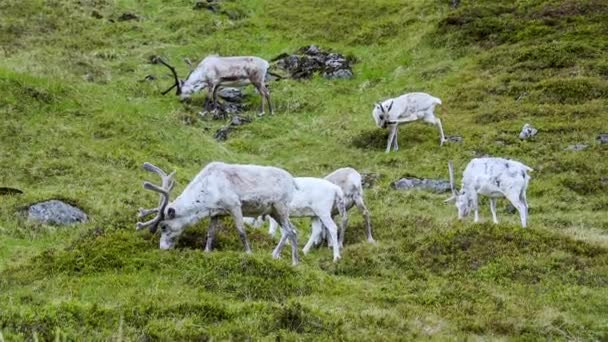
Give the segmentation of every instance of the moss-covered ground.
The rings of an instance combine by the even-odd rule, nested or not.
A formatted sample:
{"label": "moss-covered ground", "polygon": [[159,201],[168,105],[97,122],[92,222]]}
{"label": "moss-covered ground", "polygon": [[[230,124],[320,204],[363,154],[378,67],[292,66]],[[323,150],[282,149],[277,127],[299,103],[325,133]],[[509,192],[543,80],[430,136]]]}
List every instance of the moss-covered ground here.
{"label": "moss-covered ground", "polygon": [[[191,0],[3,0],[0,4],[0,186],[21,188],[23,195],[0,195],[0,341],[41,340],[316,340],[608,340],[608,176],[607,147],[594,141],[597,135],[608,130],[608,4],[601,0],[462,0],[459,9],[451,9],[447,0],[373,1],[223,0],[220,13],[195,9]],[[246,255],[231,221],[225,219],[214,253],[202,253],[208,220],[189,229],[175,251],[158,251],[158,236],[135,232],[136,210],[157,202],[157,197],[140,186],[149,175],[140,168],[144,160],[177,171],[177,194],[205,164],[213,160],[281,166],[295,175],[322,176],[344,165],[381,176],[365,193],[378,244],[367,244],[363,219],[353,210],[341,262],[334,264],[326,247],[303,257],[301,265],[292,267],[286,253],[282,260],[272,260],[270,253],[276,242],[263,231],[250,230],[254,254]],[[310,43],[356,57],[354,80],[330,81],[318,77],[308,81],[281,80],[270,84],[277,114],[260,118],[235,130],[225,143],[217,143],[211,136],[223,123],[198,117],[204,94],[188,104],[158,93],[172,83],[166,69],[149,61],[158,54],[174,62],[182,75],[188,70],[182,58],[197,60],[208,54],[255,55],[268,59]],[[534,168],[528,194],[531,210],[530,227],[523,230],[501,200],[498,226],[491,223],[487,200],[481,203],[483,223],[457,222],[455,208],[442,202],[447,196],[418,191],[402,192],[391,189],[390,183],[404,175],[447,179],[447,160],[453,159],[459,174],[471,158],[486,154],[517,159]],[[461,135],[465,142],[439,147],[437,128],[419,122],[401,128],[399,152],[385,154],[386,133],[374,127],[371,112],[374,101],[412,91],[427,91],[444,101],[437,111],[447,135]],[[88,211],[91,221],[83,226],[53,227],[28,222],[22,213],[28,204],[52,198],[63,199]],[[521,142],[516,135],[526,121],[540,129],[535,138]],[[301,244],[309,236],[308,220],[297,220]],[[569,144],[589,144],[582,152],[563,151]],[[118,21],[124,12],[138,13],[140,20]],[[259,97],[248,87],[252,109],[259,106]],[[149,73],[158,79],[140,83]]]}

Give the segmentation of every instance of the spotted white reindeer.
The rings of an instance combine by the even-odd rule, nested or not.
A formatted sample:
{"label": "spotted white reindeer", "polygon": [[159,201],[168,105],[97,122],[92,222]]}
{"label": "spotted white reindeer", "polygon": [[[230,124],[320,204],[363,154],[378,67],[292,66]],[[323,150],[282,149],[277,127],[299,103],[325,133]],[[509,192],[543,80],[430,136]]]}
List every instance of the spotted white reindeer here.
{"label": "spotted white reindeer", "polygon": [[441,104],[441,100],[428,94],[419,92],[415,92],[402,95],[393,99],[389,99],[375,105],[372,114],[376,124],[380,128],[389,128],[389,135],[387,143],[386,153],[390,152],[392,146],[394,151],[398,151],[398,126],[405,123],[421,120],[437,126],[440,133],[440,147],[446,141],[442,127],[441,120],[434,115],[434,107]]}
{"label": "spotted white reindeer", "polygon": [[188,60],[187,62],[191,68],[190,72],[185,80],[180,80],[174,67],[170,65],[159,57],[156,60],[170,69],[174,77],[175,82],[170,88],[161,93],[164,95],[176,87],[176,93],[182,101],[188,99],[195,92],[207,88],[208,92],[208,100],[212,101],[213,109],[217,109],[217,94],[221,86],[231,86],[242,87],[251,84],[255,86],[261,97],[261,104],[260,115],[264,114],[265,104],[265,100],[267,101],[270,114],[274,113],[269,91],[265,84],[265,78],[270,64],[265,60],[261,58],[253,56],[219,57],[221,56],[208,56],[201,61],[194,69]]}
{"label": "spotted white reindeer", "polygon": [[[154,218],[146,222],[137,222],[137,230],[147,227],[154,233],[160,225],[161,230],[160,249],[172,249],[185,228],[192,225],[205,218],[210,216],[210,225],[207,236],[205,252],[211,251],[216,229],[222,216],[232,215],[246,252],[251,254],[251,248],[243,224],[243,215],[269,215],[280,223],[283,235],[290,240],[292,252],[292,261],[294,265],[298,263],[297,240],[296,233],[289,220],[289,205],[296,190],[296,184],[292,176],[286,171],[278,168],[252,165],[227,164],[219,162],[212,162],[202,169],[174,201],[169,202],[170,193],[174,185],[173,177],[174,172],[168,175],[161,169],[149,163],[144,163],[144,169],[162,176],[162,184],[158,186],[144,181],[144,188],[160,193],[160,205],[155,209],[139,209],[139,219],[155,213]],[[273,253],[273,257],[278,258],[284,245],[278,244]]]}
{"label": "spotted white reindeer", "polygon": [[456,190],[454,184],[453,162],[448,163],[452,196],[446,202],[454,201],[458,211],[458,218],[462,219],[468,215],[472,208],[474,212],[474,221],[479,222],[478,207],[478,195],[490,196],[490,207],[494,223],[498,223],[496,212],[496,199],[505,196],[519,212],[522,227],[527,227],[528,207],[526,192],[530,178],[529,174],[533,169],[517,161],[500,158],[488,158],[477,158],[470,161],[463,174],[461,190]]}

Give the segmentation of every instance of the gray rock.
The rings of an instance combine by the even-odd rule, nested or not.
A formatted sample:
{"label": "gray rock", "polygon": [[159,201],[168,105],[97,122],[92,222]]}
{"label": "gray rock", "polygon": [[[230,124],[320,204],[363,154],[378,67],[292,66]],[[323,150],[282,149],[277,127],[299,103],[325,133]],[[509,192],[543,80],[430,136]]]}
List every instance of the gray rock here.
{"label": "gray rock", "polygon": [[311,45],[300,48],[295,54],[282,54],[276,57],[272,61],[274,66],[287,72],[293,79],[309,79],[316,73],[322,74],[326,79],[349,79],[353,77],[353,73],[351,67],[351,61],[343,55],[336,53],[332,53],[321,50],[317,45]]}
{"label": "gray rock", "polygon": [[459,136],[446,136],[446,141],[452,143],[462,143],[464,141],[463,137]]}
{"label": "gray rock", "polygon": [[28,220],[39,222],[44,224],[57,225],[69,225],[81,223],[86,223],[88,219],[87,215],[80,209],[59,200],[48,200],[50,201],[41,202],[30,206],[28,210]]}
{"label": "gray rock", "polygon": [[232,130],[233,129],[232,126],[228,125],[217,130],[214,136],[215,140],[220,142],[225,141],[228,139],[229,134]]}
{"label": "gray rock", "polygon": [[240,88],[225,87],[227,88],[221,88],[218,92],[218,96],[223,99],[230,102],[242,102],[244,98],[244,95]]}
{"label": "gray rock", "polygon": [[250,120],[249,118],[237,115],[234,115],[231,119],[230,125],[233,126],[240,126],[251,122],[251,118]]}
{"label": "gray rock", "polygon": [[341,69],[336,71],[328,73],[324,73],[324,78],[332,80],[336,80],[351,79],[354,77],[353,72],[347,69]]}
{"label": "gray rock", "polygon": [[392,187],[399,190],[410,190],[416,188],[432,191],[436,193],[441,193],[450,192],[451,190],[450,184],[449,180],[420,179],[418,178],[403,178],[399,180],[392,183]]}
{"label": "gray rock", "polygon": [[538,130],[534,128],[534,127],[527,123],[523,126],[522,130],[519,135],[519,138],[523,140],[528,139],[536,135],[538,131]]}
{"label": "gray rock", "polygon": [[576,152],[584,150],[589,146],[585,144],[576,144],[574,145],[570,145],[563,150],[566,151],[572,151]]}
{"label": "gray rock", "polygon": [[601,133],[597,136],[596,140],[601,144],[608,144],[608,133]]}

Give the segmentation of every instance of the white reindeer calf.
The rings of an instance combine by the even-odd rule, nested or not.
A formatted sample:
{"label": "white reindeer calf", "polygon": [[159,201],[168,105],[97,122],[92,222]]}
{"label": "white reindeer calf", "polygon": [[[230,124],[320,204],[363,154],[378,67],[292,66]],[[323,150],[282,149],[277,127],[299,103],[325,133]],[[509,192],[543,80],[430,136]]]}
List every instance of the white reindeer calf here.
{"label": "white reindeer calf", "polygon": [[[340,259],[340,246],[338,240],[338,231],[337,226],[332,218],[332,211],[335,210],[339,213],[342,219],[340,226],[343,227],[346,216],[346,211],[344,205],[344,196],[342,190],[336,185],[323,179],[308,177],[296,177],[295,181],[298,189],[297,189],[289,206],[290,212],[290,217],[312,217],[312,230],[311,235],[307,243],[302,250],[306,255],[312,247],[321,240],[323,226],[327,227],[333,248],[333,258],[334,262]],[[274,235],[278,224],[271,216],[269,219],[269,234]],[[255,226],[262,222],[262,218],[258,217],[257,219],[248,218],[251,225]],[[286,238],[283,233],[279,245],[284,244]]]}
{"label": "white reindeer calf", "polygon": [[[162,179],[162,185],[158,186],[144,181],[144,188],[160,193],[160,203],[157,209],[139,209],[139,219],[154,213],[156,217],[146,222],[137,222],[137,230],[147,227],[154,233],[159,225],[161,229],[160,249],[173,248],[177,240],[185,228],[194,224],[206,217],[210,217],[210,226],[208,232],[205,251],[210,252],[220,217],[232,215],[247,253],[251,253],[251,249],[243,224],[243,215],[269,215],[279,222],[285,239],[289,238],[292,248],[292,261],[294,265],[298,263],[297,240],[296,233],[289,220],[289,204],[292,200],[296,189],[295,181],[289,173],[279,168],[251,165],[226,164],[219,162],[212,162],[205,167],[187,186],[182,193],[173,202],[169,203],[170,192],[174,185],[173,178],[174,172],[168,175],[159,168],[149,163],[144,163],[144,169],[159,174]],[[273,257],[278,258],[284,245],[278,244],[273,253]]]}
{"label": "white reindeer calf", "polygon": [[[367,229],[367,240],[371,243],[375,243],[372,232],[371,222],[369,212],[365,205],[363,198],[362,177],[354,168],[348,167],[344,167],[336,170],[325,177],[324,179],[340,187],[344,195],[344,204],[346,212],[356,205],[364,217]],[[338,235],[341,249],[343,246],[345,232],[348,221],[348,216],[344,216],[341,228]],[[255,219],[249,218],[249,225],[259,228],[264,221],[259,218]],[[326,236],[326,228],[322,225],[322,234],[320,238],[316,237],[312,244],[319,244]],[[271,221],[269,229],[269,234],[273,237],[276,231],[277,225]],[[316,225],[321,223],[318,221],[312,221],[312,231],[315,232],[320,228]],[[332,215],[342,214],[339,211],[339,207],[333,206]],[[333,246],[331,239],[328,239],[329,247]]]}
{"label": "white reindeer calf", "polygon": [[221,86],[231,86],[242,87],[251,84],[255,86],[261,97],[261,104],[260,115],[264,114],[264,104],[266,99],[270,114],[274,113],[269,91],[265,84],[265,77],[270,64],[262,58],[251,56],[222,57],[218,56],[208,56],[201,61],[196,68],[192,69],[185,80],[179,79],[174,67],[159,58],[158,57],[157,61],[168,67],[174,75],[175,82],[171,87],[162,93],[163,95],[169,92],[172,88],[177,88],[176,93],[182,101],[189,98],[194,92],[208,88],[208,100],[212,100],[213,110],[217,109],[217,93]]}
{"label": "white reindeer calf", "polygon": [[387,144],[386,153],[389,153],[392,145],[394,151],[398,151],[398,125],[419,120],[423,120],[438,127],[440,134],[440,147],[446,141],[442,127],[441,120],[434,115],[434,109],[436,105],[441,104],[441,100],[428,94],[419,92],[415,92],[402,95],[393,99],[389,99],[375,105],[372,114],[376,124],[380,128],[390,128]]}
{"label": "white reindeer calf", "polygon": [[[356,206],[364,217],[367,229],[367,241],[373,244],[375,241],[372,235],[372,230],[369,212],[364,202],[363,198],[362,177],[354,168],[348,167],[344,167],[336,170],[323,178],[340,187],[344,194],[346,211],[349,211],[352,207]],[[343,247],[344,237],[348,220],[348,216],[347,219],[343,224],[339,237],[340,246]]]}
{"label": "white reindeer calf", "polygon": [[496,215],[496,200],[500,197],[506,197],[519,212],[522,227],[527,227],[528,207],[526,192],[530,178],[529,174],[533,169],[517,161],[500,158],[477,158],[470,161],[463,174],[462,183],[462,189],[459,191],[455,189],[454,184],[453,166],[451,160],[448,164],[451,186],[453,195],[445,202],[455,201],[458,211],[458,218],[462,219],[468,215],[472,208],[474,212],[474,222],[479,222],[478,207],[478,195],[490,196],[490,207],[494,223],[498,223]]}

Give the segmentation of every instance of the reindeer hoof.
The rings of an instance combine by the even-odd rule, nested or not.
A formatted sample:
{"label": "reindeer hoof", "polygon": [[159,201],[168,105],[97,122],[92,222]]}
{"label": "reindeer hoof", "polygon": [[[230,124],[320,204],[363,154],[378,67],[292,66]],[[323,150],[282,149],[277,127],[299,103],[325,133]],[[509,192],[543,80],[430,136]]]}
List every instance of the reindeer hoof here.
{"label": "reindeer hoof", "polygon": [[265,112],[261,112],[256,115],[259,117],[261,117],[265,115]]}

